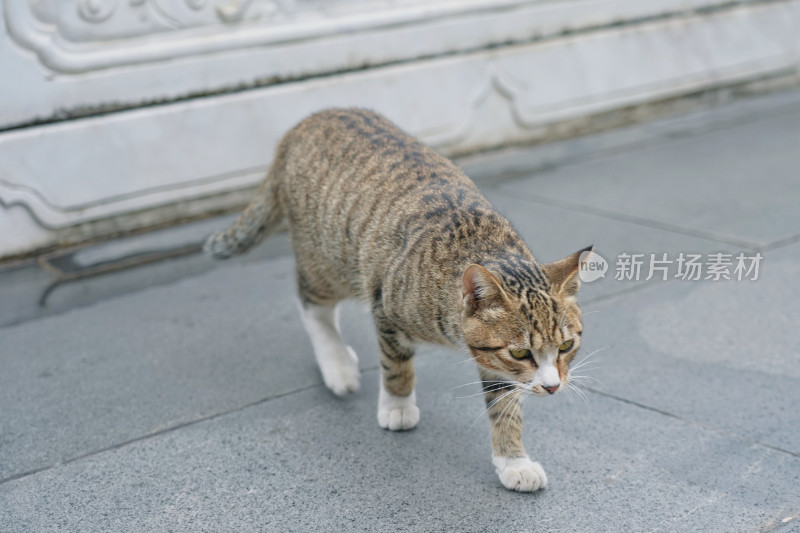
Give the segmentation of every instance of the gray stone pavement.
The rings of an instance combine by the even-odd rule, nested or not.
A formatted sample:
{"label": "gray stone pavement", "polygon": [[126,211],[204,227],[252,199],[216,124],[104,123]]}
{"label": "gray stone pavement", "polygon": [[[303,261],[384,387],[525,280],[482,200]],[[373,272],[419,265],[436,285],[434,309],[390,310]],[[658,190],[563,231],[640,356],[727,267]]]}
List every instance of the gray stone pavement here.
{"label": "gray stone pavement", "polygon": [[[800,244],[800,94],[790,93],[740,102],[712,110],[563,143],[472,158],[462,161],[496,206],[517,226],[538,258],[547,262],[592,243],[612,264],[606,278],[583,285],[581,299],[586,313],[583,358],[590,354],[584,399],[570,393],[527,400],[525,438],[530,452],[547,470],[551,486],[536,495],[504,491],[490,466],[489,432],[477,384],[475,370],[462,354],[427,346],[417,356],[421,424],[410,433],[389,433],[376,426],[377,354],[369,313],[352,303],[343,308],[344,335],[362,357],[362,391],[338,400],[323,387],[293,302],[292,260],[283,236],[243,258],[218,264],[196,254],[56,287],[43,308],[35,304],[52,277],[28,264],[0,271],[0,532],[91,531],[752,531],[800,531],[800,337],[797,333]],[[614,264],[618,253],[760,253],[764,256],[757,281],[615,281]],[[157,235],[153,245],[133,238],[76,254],[75,264],[198,239],[221,218]]]}

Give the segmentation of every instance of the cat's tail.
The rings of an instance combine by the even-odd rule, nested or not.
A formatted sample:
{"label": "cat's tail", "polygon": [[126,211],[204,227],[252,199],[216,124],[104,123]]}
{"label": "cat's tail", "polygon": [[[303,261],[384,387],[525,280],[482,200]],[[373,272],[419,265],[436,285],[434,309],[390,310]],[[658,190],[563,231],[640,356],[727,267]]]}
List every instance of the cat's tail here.
{"label": "cat's tail", "polygon": [[224,259],[243,253],[280,229],[284,214],[278,198],[275,171],[276,164],[272,166],[265,179],[259,187],[254,198],[242,213],[229,228],[215,232],[208,237],[203,248],[204,252],[218,259]]}

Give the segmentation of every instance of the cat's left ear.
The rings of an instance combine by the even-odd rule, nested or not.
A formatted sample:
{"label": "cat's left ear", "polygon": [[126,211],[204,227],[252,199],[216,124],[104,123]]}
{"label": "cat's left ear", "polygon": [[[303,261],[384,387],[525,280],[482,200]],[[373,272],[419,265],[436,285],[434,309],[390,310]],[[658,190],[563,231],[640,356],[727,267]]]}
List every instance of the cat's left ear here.
{"label": "cat's left ear", "polygon": [[[542,265],[545,272],[556,288],[557,293],[562,296],[575,296],[580,286],[580,280],[578,273],[581,266],[590,255],[584,253],[593,251],[593,244],[588,247],[580,250],[559,261]],[[581,261],[582,254],[585,261]]]}
{"label": "cat's left ear", "polygon": [[463,304],[470,314],[502,304],[505,300],[505,295],[498,280],[487,270],[483,266],[476,264],[472,264],[466,270],[463,276],[463,285],[462,292]]}

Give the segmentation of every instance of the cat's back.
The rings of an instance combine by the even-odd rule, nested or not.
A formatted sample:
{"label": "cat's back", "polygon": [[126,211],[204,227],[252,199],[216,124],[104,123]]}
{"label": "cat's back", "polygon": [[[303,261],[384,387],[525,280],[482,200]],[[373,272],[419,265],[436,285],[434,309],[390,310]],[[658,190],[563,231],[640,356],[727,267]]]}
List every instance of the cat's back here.
{"label": "cat's back", "polygon": [[[393,189],[423,188],[431,185],[476,188],[456,165],[402,130],[389,120],[374,111],[358,108],[334,108],[315,113],[302,121],[287,134],[282,144],[288,152],[295,171],[306,172],[305,179],[323,187],[336,183],[344,190],[378,194]],[[288,186],[297,186],[301,183],[295,183]]]}
{"label": "cat's back", "polygon": [[444,211],[472,211],[491,208],[472,181],[453,163],[416,139],[376,112],[358,108],[324,110],[307,117],[285,136],[277,153],[285,166],[282,178],[282,199],[291,223],[312,227],[332,239],[337,236],[323,230],[335,228],[344,229],[344,235],[363,242],[380,227],[385,235],[387,229],[401,225],[407,233],[412,223],[423,219],[428,226],[441,216],[453,217]]}
{"label": "cat's back", "polygon": [[[466,249],[483,240],[494,240],[511,229],[507,222],[496,213],[471,180],[452,162],[417,140],[377,113],[363,108],[325,110],[306,118],[285,136],[275,157],[282,163],[280,197],[287,216],[295,254],[317,274],[351,285],[354,292],[364,294],[388,275],[411,264],[421,267],[442,268],[429,262],[451,264],[471,252]],[[347,281],[334,272],[349,272]]]}

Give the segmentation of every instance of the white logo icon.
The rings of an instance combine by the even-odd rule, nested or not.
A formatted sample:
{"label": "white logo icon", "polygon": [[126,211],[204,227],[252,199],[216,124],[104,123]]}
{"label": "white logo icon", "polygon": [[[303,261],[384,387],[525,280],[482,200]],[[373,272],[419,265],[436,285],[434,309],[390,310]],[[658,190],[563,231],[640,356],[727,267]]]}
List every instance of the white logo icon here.
{"label": "white logo icon", "polygon": [[604,278],[605,274],[608,269],[608,263],[602,256],[592,251],[585,251],[580,255],[579,262],[579,276],[582,282],[591,282],[600,278]]}

